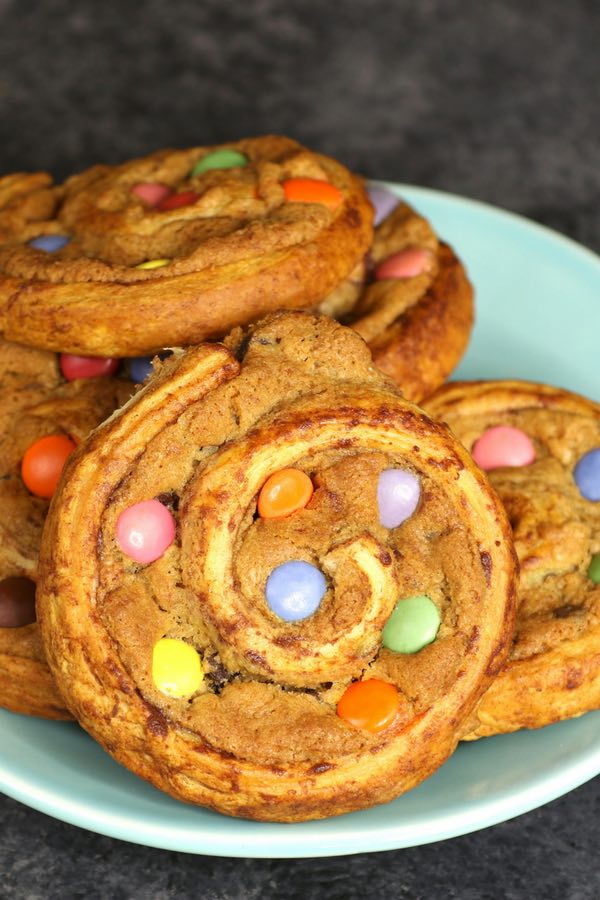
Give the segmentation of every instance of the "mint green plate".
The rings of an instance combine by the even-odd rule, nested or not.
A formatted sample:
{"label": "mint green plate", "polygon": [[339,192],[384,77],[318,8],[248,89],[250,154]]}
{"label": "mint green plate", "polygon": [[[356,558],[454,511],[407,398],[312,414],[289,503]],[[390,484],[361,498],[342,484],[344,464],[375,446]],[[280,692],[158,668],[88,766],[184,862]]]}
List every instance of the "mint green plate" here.
{"label": "mint green plate", "polygon": [[[408,847],[461,835],[517,816],[563,794],[600,773],[600,711],[534,732],[521,732],[460,745],[453,757],[425,783],[390,804],[329,820],[291,825],[267,824],[238,820],[178,803],[120,767],[76,725],[37,720],[0,710],[0,790],[28,805],[63,820],[106,835],[156,847],[195,853],[239,857],[302,857],[339,855]],[[600,319],[600,259],[584,248],[538,225],[482,204],[420,188],[397,186],[397,190],[419,209],[465,261],[477,294],[477,322],[470,348],[455,376],[467,378],[512,377],[546,381],[600,399],[600,367],[597,362],[597,326]]]}

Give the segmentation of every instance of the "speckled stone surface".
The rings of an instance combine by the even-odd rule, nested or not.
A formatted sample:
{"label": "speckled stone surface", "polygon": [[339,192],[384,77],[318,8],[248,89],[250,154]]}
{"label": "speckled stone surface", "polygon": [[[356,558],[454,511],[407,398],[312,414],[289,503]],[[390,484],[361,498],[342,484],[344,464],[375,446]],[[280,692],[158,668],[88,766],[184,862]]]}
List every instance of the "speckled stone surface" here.
{"label": "speckled stone surface", "polygon": [[[114,162],[164,146],[200,144],[268,132],[283,132],[333,156],[368,176],[430,186],[512,209],[600,251],[600,53],[600,5],[593,0],[508,0],[490,5],[474,0],[446,0],[341,2],[327,5],[315,0],[256,0],[252,4],[153,0],[131,3],[54,0],[43,5],[0,0],[0,172],[48,168],[59,178],[99,161]],[[600,778],[540,809],[484,831],[442,843],[400,851],[317,860],[235,860],[191,856],[130,845],[66,825],[0,796],[0,898],[35,900],[74,898],[121,900],[280,898],[315,900],[459,898],[463,900],[596,900],[600,895],[600,870],[597,859],[600,831]]]}

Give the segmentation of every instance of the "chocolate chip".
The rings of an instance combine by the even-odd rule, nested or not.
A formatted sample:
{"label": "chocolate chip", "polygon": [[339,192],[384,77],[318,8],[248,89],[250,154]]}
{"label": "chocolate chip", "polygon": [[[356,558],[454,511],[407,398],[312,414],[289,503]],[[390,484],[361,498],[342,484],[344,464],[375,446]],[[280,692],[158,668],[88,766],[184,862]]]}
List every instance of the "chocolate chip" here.
{"label": "chocolate chip", "polygon": [[252,337],[251,333],[246,333],[243,337],[235,352],[235,356],[238,362],[243,362],[248,350]]}
{"label": "chocolate chip", "polygon": [[162,492],[154,498],[163,505],[175,512],[178,512],[180,496],[174,491]]}
{"label": "chocolate chip", "polygon": [[227,669],[220,661],[218,654],[215,653],[208,657],[207,661],[209,668],[206,676],[209,678],[216,693],[219,693],[223,686],[230,680],[231,674]]}
{"label": "chocolate chip", "polygon": [[580,611],[580,607],[571,604],[567,604],[553,610],[552,615],[556,618],[562,619],[567,618],[572,614]]}
{"label": "chocolate chip", "polygon": [[378,555],[378,559],[379,559],[383,566],[390,566],[392,563],[392,557],[387,550],[381,550]]}
{"label": "chocolate chip", "polygon": [[25,576],[11,576],[0,581],[0,627],[12,628],[27,625],[36,621],[35,599],[36,583]]}

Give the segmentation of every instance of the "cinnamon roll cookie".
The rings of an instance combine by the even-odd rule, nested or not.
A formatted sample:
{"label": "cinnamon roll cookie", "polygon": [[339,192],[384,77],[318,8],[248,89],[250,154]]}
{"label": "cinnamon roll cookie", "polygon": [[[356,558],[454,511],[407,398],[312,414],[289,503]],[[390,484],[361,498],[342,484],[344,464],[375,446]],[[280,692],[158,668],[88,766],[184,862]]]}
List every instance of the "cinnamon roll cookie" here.
{"label": "cinnamon roll cookie", "polygon": [[514,620],[514,560],[505,513],[486,480],[459,443],[410,403],[375,369],[363,340],[331,319],[298,312],[275,315],[237,339],[172,354],[131,402],[81,445],[70,458],[44,533],[38,602],[50,667],[80,723],[121,763],[175,797],[236,816],[285,822],[324,817],[387,801],[429,776],[453,751],[463,722],[504,659]]}
{"label": "cinnamon roll cookie", "polygon": [[133,392],[132,383],[109,378],[79,380],[69,384],[61,383],[55,354],[0,343],[0,382],[3,387],[10,383],[10,415],[0,410],[0,706],[18,712],[50,718],[71,718],[49,672],[36,620],[35,597],[39,545],[49,503],[65,459],[83,437]]}
{"label": "cinnamon roll cookie", "polygon": [[510,658],[480,702],[468,738],[473,738],[525,728],[535,728],[600,707],[600,405],[583,397],[555,387],[519,381],[452,383],[440,389],[427,403],[428,412],[446,422],[486,472],[507,510],[520,563],[517,624]]}
{"label": "cinnamon roll cookie", "polygon": [[463,265],[451,248],[439,240],[429,222],[389,190],[374,187],[369,190],[376,212],[374,239],[369,255],[320,305],[319,309],[349,325],[363,337],[370,347],[375,364],[398,384],[407,399],[420,402],[442,384],[458,363],[466,349],[473,323],[474,307],[473,290]]}
{"label": "cinnamon roll cookie", "polygon": [[210,147],[162,151],[115,166],[97,165],[56,186],[45,173],[7,176],[0,180],[0,332],[8,339],[76,354],[104,356],[135,356],[225,335],[233,326],[245,324],[272,310],[311,306],[345,278],[367,251],[372,237],[372,208],[361,182],[336,160],[312,152],[286,137],[266,136]]}

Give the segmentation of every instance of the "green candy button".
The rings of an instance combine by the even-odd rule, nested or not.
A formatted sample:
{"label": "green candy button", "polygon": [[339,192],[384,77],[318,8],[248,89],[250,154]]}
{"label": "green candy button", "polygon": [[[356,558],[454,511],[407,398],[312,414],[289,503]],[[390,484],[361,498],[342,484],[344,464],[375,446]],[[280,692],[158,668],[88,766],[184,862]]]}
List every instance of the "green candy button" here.
{"label": "green candy button", "polygon": [[600,553],[595,553],[592,557],[587,573],[589,578],[592,582],[596,584],[600,584]]}
{"label": "green candy button", "polygon": [[245,155],[237,151],[229,149],[223,149],[209,153],[195,164],[190,173],[190,177],[194,177],[210,170],[221,169],[225,169],[237,167],[243,167],[248,164],[248,160]]}
{"label": "green candy button", "polygon": [[424,595],[419,595],[399,601],[383,629],[382,640],[383,646],[394,652],[408,654],[415,653],[435,640],[441,620],[440,614],[436,606],[430,598]]}

